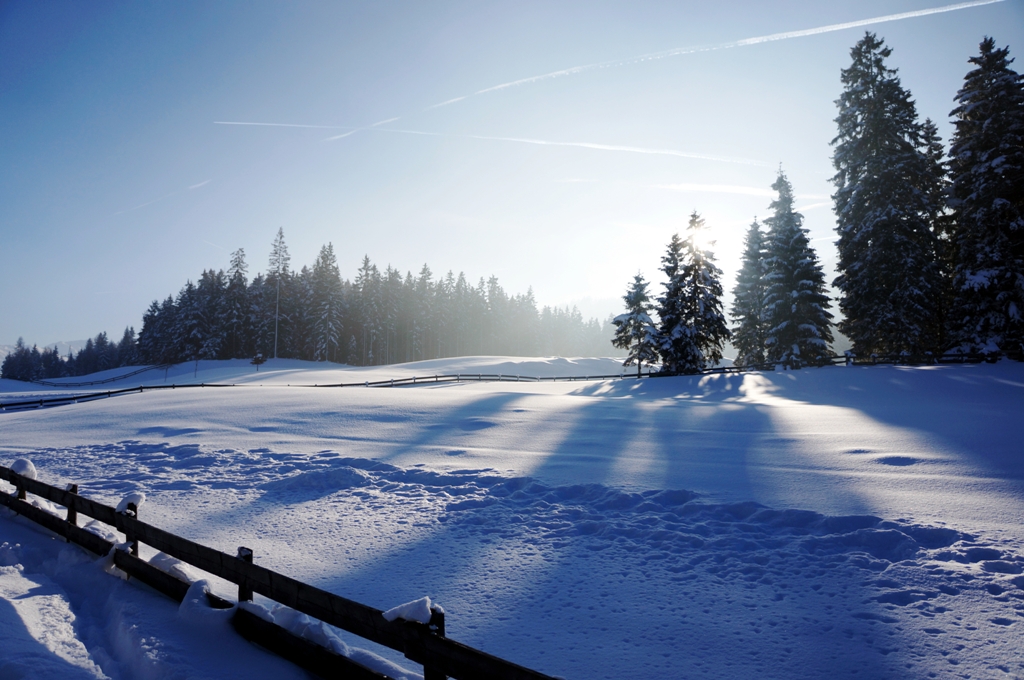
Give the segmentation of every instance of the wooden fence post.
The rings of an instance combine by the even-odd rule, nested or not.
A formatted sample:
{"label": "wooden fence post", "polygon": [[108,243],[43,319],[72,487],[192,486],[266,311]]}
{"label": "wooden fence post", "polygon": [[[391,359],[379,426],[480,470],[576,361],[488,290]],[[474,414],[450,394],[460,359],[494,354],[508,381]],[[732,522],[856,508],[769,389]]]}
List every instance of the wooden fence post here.
{"label": "wooden fence post", "polygon": [[[71,503],[67,507],[67,517],[66,521],[72,526],[77,526],[77,511]],[[66,491],[71,494],[78,495],[78,485],[70,482],[66,487]],[[70,543],[70,537],[65,540]]]}
{"label": "wooden fence post", "polygon": [[[125,531],[126,540],[129,544],[131,556],[139,557],[139,545],[138,541],[133,532]],[[138,519],[138,507],[133,503],[128,503],[123,514]]]}
{"label": "wooden fence post", "polygon": [[[431,616],[427,626],[431,633],[439,637],[445,637],[445,611],[431,607]],[[447,676],[443,672],[436,669],[424,666],[424,680],[447,680]]]}
{"label": "wooden fence post", "polygon": [[[252,601],[253,597],[253,592],[247,582],[240,582],[238,588],[238,603]],[[237,552],[237,557],[247,563],[253,564],[253,550],[246,547],[238,547]]]}

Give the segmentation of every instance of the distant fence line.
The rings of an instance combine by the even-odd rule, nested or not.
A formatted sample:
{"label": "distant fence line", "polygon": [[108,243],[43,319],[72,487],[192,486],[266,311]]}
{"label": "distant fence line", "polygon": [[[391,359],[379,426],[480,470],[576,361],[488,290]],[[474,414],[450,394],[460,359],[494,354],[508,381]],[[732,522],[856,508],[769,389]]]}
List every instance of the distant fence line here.
{"label": "distant fence line", "polygon": [[[555,680],[549,676],[480,651],[445,637],[445,612],[435,608],[428,624],[384,619],[382,611],[323,590],[253,563],[253,550],[240,546],[237,555],[230,555],[180,537],[138,520],[138,508],[129,502],[124,512],[81,496],[77,483],[63,489],[20,475],[9,468],[0,466],[0,478],[16,486],[15,495],[0,491],[0,504],[99,556],[112,555],[114,564],[128,575],[181,603],[192,585],[139,558],[139,542],[238,586],[238,603],[252,602],[253,592],[336,627],[399,652],[424,667],[424,680],[492,678],[496,680]],[[233,613],[232,624],[242,636],[321,677],[389,680],[387,676],[297,635],[241,606]],[[127,546],[117,545],[78,525],[78,514],[86,515],[125,534]],[[68,509],[65,519],[28,503],[28,492]],[[235,603],[207,592],[209,603],[213,608],[230,609]]]}
{"label": "distant fence line", "polygon": [[152,370],[167,369],[176,365],[168,363],[164,364],[145,366],[131,372],[122,374],[101,380],[73,382],[58,382],[51,380],[37,380],[31,381],[32,383],[55,387],[80,387],[107,384],[135,376]]}
{"label": "distant fence line", "polygon": [[[638,379],[636,372],[623,370],[616,374],[542,377],[506,374],[466,373],[364,381],[317,384],[290,384],[286,387],[330,388],[355,387],[395,387],[444,383],[479,382],[563,382]],[[166,385],[143,385],[135,387],[47,398],[42,398],[0,403],[0,411],[15,411],[50,407],[97,400],[120,395],[142,393],[146,391],[173,389],[238,387],[233,383],[186,383]],[[861,366],[888,365],[926,365],[992,362],[996,360],[992,355],[972,354],[948,354],[932,356],[890,355],[874,355],[864,358],[849,353],[845,355],[834,355],[821,363],[811,364],[801,367],[810,368],[834,365]],[[717,367],[694,373],[678,374],[649,370],[639,375],[642,379],[692,375],[732,374],[755,371],[774,371],[783,365],[774,363],[740,366]],[[146,367],[128,374],[100,381],[81,383],[55,383],[48,381],[34,381],[40,384],[57,387],[74,387],[108,383],[137,375],[149,370],[166,369],[177,364]],[[247,383],[242,386],[254,386]]]}

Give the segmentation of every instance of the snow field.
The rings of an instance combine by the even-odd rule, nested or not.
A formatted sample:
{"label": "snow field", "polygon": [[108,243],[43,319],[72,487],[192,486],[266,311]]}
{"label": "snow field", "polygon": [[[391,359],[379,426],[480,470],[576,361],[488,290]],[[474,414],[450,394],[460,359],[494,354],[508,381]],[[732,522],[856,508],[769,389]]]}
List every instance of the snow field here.
{"label": "snow field", "polygon": [[[1011,421],[1022,405],[1024,370],[1006,362],[995,366],[827,369],[771,374],[595,383],[475,385],[377,390],[304,391],[279,387],[152,394],[4,416],[0,463],[28,457],[48,483],[79,482],[83,493],[114,505],[130,492],[146,492],[142,519],[229,553],[247,544],[262,565],[384,610],[426,596],[445,607],[451,637],[541,671],[573,678],[668,677],[726,678],[867,677],[1024,677],[1024,541],[1021,534],[1022,464]],[[55,557],[24,557],[56,548],[7,516],[0,518],[0,543],[21,544],[7,561],[63,587],[79,642],[109,677],[200,677],[203,652],[182,653],[177,608],[166,600],[128,625],[165,656],[145,676],[129,671],[139,658],[89,630],[98,617],[81,597],[72,571],[54,571]],[[134,590],[101,572],[89,596],[131,603]],[[232,597],[232,587],[210,580],[221,595]],[[344,644],[361,647],[362,641],[341,632]]]}

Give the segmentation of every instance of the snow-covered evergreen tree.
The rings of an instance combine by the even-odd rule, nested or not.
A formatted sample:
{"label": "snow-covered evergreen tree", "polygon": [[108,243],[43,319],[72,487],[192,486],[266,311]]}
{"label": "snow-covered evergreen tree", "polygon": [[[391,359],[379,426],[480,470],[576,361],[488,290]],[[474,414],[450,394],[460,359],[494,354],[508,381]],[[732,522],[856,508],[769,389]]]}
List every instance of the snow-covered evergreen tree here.
{"label": "snow-covered evergreen tree", "polygon": [[225,333],[224,350],[226,358],[248,358],[254,356],[255,348],[252,343],[247,275],[248,269],[246,262],[244,249],[240,248],[232,253],[228,275],[227,285],[224,295],[224,313]]}
{"label": "snow-covered evergreen tree", "polygon": [[289,276],[289,271],[290,256],[283,235],[283,227],[279,229],[272,246],[267,274],[267,280],[274,287],[275,293],[274,320],[274,334],[273,357],[277,358],[280,344],[282,288],[285,288],[285,297],[287,297],[287,283]]}
{"label": "snow-covered evergreen tree", "polygon": [[226,287],[226,278],[223,270],[215,271],[211,269],[203,272],[196,288],[196,303],[200,310],[200,324],[199,333],[202,339],[199,351],[199,357],[206,360],[222,358],[221,354],[226,338],[224,294]]}
{"label": "snow-covered evergreen tree", "polygon": [[344,304],[340,275],[332,243],[322,246],[312,271],[313,302],[312,307],[313,315],[314,359],[318,361],[341,361],[345,358],[341,350]]}
{"label": "snow-covered evergreen tree", "polygon": [[667,277],[664,294],[658,298],[657,310],[660,320],[657,337],[658,350],[664,370],[673,373],[696,373],[718,363],[722,357],[722,344],[731,337],[721,306],[722,288],[720,281],[721,271],[714,263],[713,253],[700,247],[697,241],[705,222],[696,211],[690,216],[686,241],[674,234],[662,259],[662,270]]}
{"label": "snow-covered evergreen tree", "polygon": [[[175,327],[177,323],[177,310],[173,297],[169,296],[161,303],[154,300],[143,317],[143,326],[138,338],[138,350],[141,362],[149,364],[172,363],[180,360],[180,350],[176,344]],[[78,368],[76,363],[75,369],[77,374]]]}
{"label": "snow-covered evergreen tree", "polygon": [[612,322],[616,328],[612,343],[615,347],[626,350],[628,354],[623,366],[637,365],[637,378],[641,377],[642,364],[652,365],[657,359],[655,337],[657,333],[654,323],[649,315],[652,310],[652,305],[648,291],[648,284],[638,272],[623,299],[626,305],[626,312],[614,318]]}
{"label": "snow-covered evergreen tree", "polygon": [[187,281],[174,303],[177,311],[174,330],[174,345],[180,351],[180,360],[198,362],[202,355],[202,351],[204,342],[203,331],[204,320],[202,316],[203,311],[196,294],[196,287],[191,281]]}
{"label": "snow-covered evergreen tree", "polygon": [[117,365],[122,367],[136,365],[139,361],[138,356],[136,335],[133,327],[126,327],[122,337],[121,341],[117,343]]}
{"label": "snow-covered evergreen tree", "polygon": [[767,361],[794,368],[810,365],[820,365],[832,355],[830,345],[832,341],[830,305],[822,269],[807,237],[807,230],[802,227],[803,216],[793,210],[794,197],[791,185],[782,170],[771,187],[778,192],[778,198],[769,205],[773,215],[765,220],[768,230],[765,246],[764,280],[767,285],[764,297],[764,306],[768,328],[765,343]]}
{"label": "snow-covered evergreen tree", "polygon": [[839,306],[845,317],[838,326],[859,354],[919,354],[936,349],[938,339],[934,334],[940,296],[939,272],[936,260],[936,236],[931,219],[937,213],[933,192],[926,188],[941,173],[927,147],[927,140],[909,92],[902,87],[897,71],[884,65],[892,50],[870,32],[851,49],[852,65],[842,71],[843,92],[838,101],[838,133],[833,142],[836,192],[833,196],[837,218],[839,275],[834,282],[841,294]]}
{"label": "snow-covered evergreen tree", "polygon": [[953,309],[950,315],[951,338],[956,349],[1011,357],[1024,361],[1024,78],[1010,67],[1009,48],[996,48],[993,38],[986,37],[980,46],[980,54],[968,60],[977,67],[966,75],[964,84],[956,97],[958,105],[951,113],[955,127],[951,148],[951,204],[955,215]]}
{"label": "snow-covered evergreen tree", "polygon": [[756,218],[748,230],[745,240],[742,262],[733,291],[734,299],[731,313],[735,326],[731,329],[733,334],[732,344],[737,350],[735,366],[749,366],[763,364],[766,360],[766,344],[769,327],[765,304],[767,285],[765,278],[765,265],[766,251],[764,234]]}

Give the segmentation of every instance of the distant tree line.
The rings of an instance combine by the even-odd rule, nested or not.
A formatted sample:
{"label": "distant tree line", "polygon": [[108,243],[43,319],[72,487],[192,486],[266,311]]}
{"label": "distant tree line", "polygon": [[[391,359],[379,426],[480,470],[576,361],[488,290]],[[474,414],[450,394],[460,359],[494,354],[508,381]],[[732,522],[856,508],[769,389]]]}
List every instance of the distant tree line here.
{"label": "distant tree line", "polygon": [[[835,282],[843,318],[837,328],[851,340],[854,354],[922,357],[949,352],[1024,359],[1024,77],[1012,70],[1008,48],[996,48],[993,38],[984,38],[950,112],[955,130],[947,157],[933,121],[919,119],[912,97],[886,62],[892,51],[876,35],[869,33],[851,49],[852,65],[843,71],[833,158],[839,258]],[[792,187],[780,170],[766,233],[756,219],[748,232],[734,292],[731,329],[726,330],[718,301],[720,287],[712,253],[697,246],[694,217],[687,241],[674,237],[663,263],[665,293],[654,304],[639,273],[624,297],[628,311],[613,321],[617,328],[613,344],[628,351],[626,365],[660,362],[667,372],[695,372],[715,363],[725,340],[732,338],[738,366],[777,362],[792,367],[818,364],[831,355],[831,316],[822,271],[793,203]]]}
{"label": "distant tree line", "polygon": [[22,341],[3,363],[2,376],[25,380],[83,374],[125,365],[174,363],[204,359],[266,358],[279,357],[367,366],[465,355],[586,356],[609,355],[610,321],[585,320],[577,307],[538,307],[531,288],[524,294],[508,295],[495,276],[472,285],[463,273],[436,278],[427,264],[415,276],[388,266],[382,271],[365,256],[353,281],[341,277],[332,244],[323,245],[313,265],[294,271],[281,229],[272,244],[268,270],[249,280],[244,250],[233,252],[228,270],[205,270],[196,282],[188,281],[176,296],[153,302],[145,313],[138,337],[128,328],[120,344],[109,342],[103,332],[75,356],[60,357],[55,350],[26,349]]}
{"label": "distant tree line", "polygon": [[67,356],[62,358],[56,347],[40,349],[35,346],[28,348],[20,337],[13,351],[5,357],[0,368],[0,377],[25,381],[84,375],[119,367],[137,365],[139,361],[135,330],[129,326],[125,330],[120,342],[110,341],[106,333],[101,331],[96,337],[87,340],[85,346],[76,353],[69,349]]}

